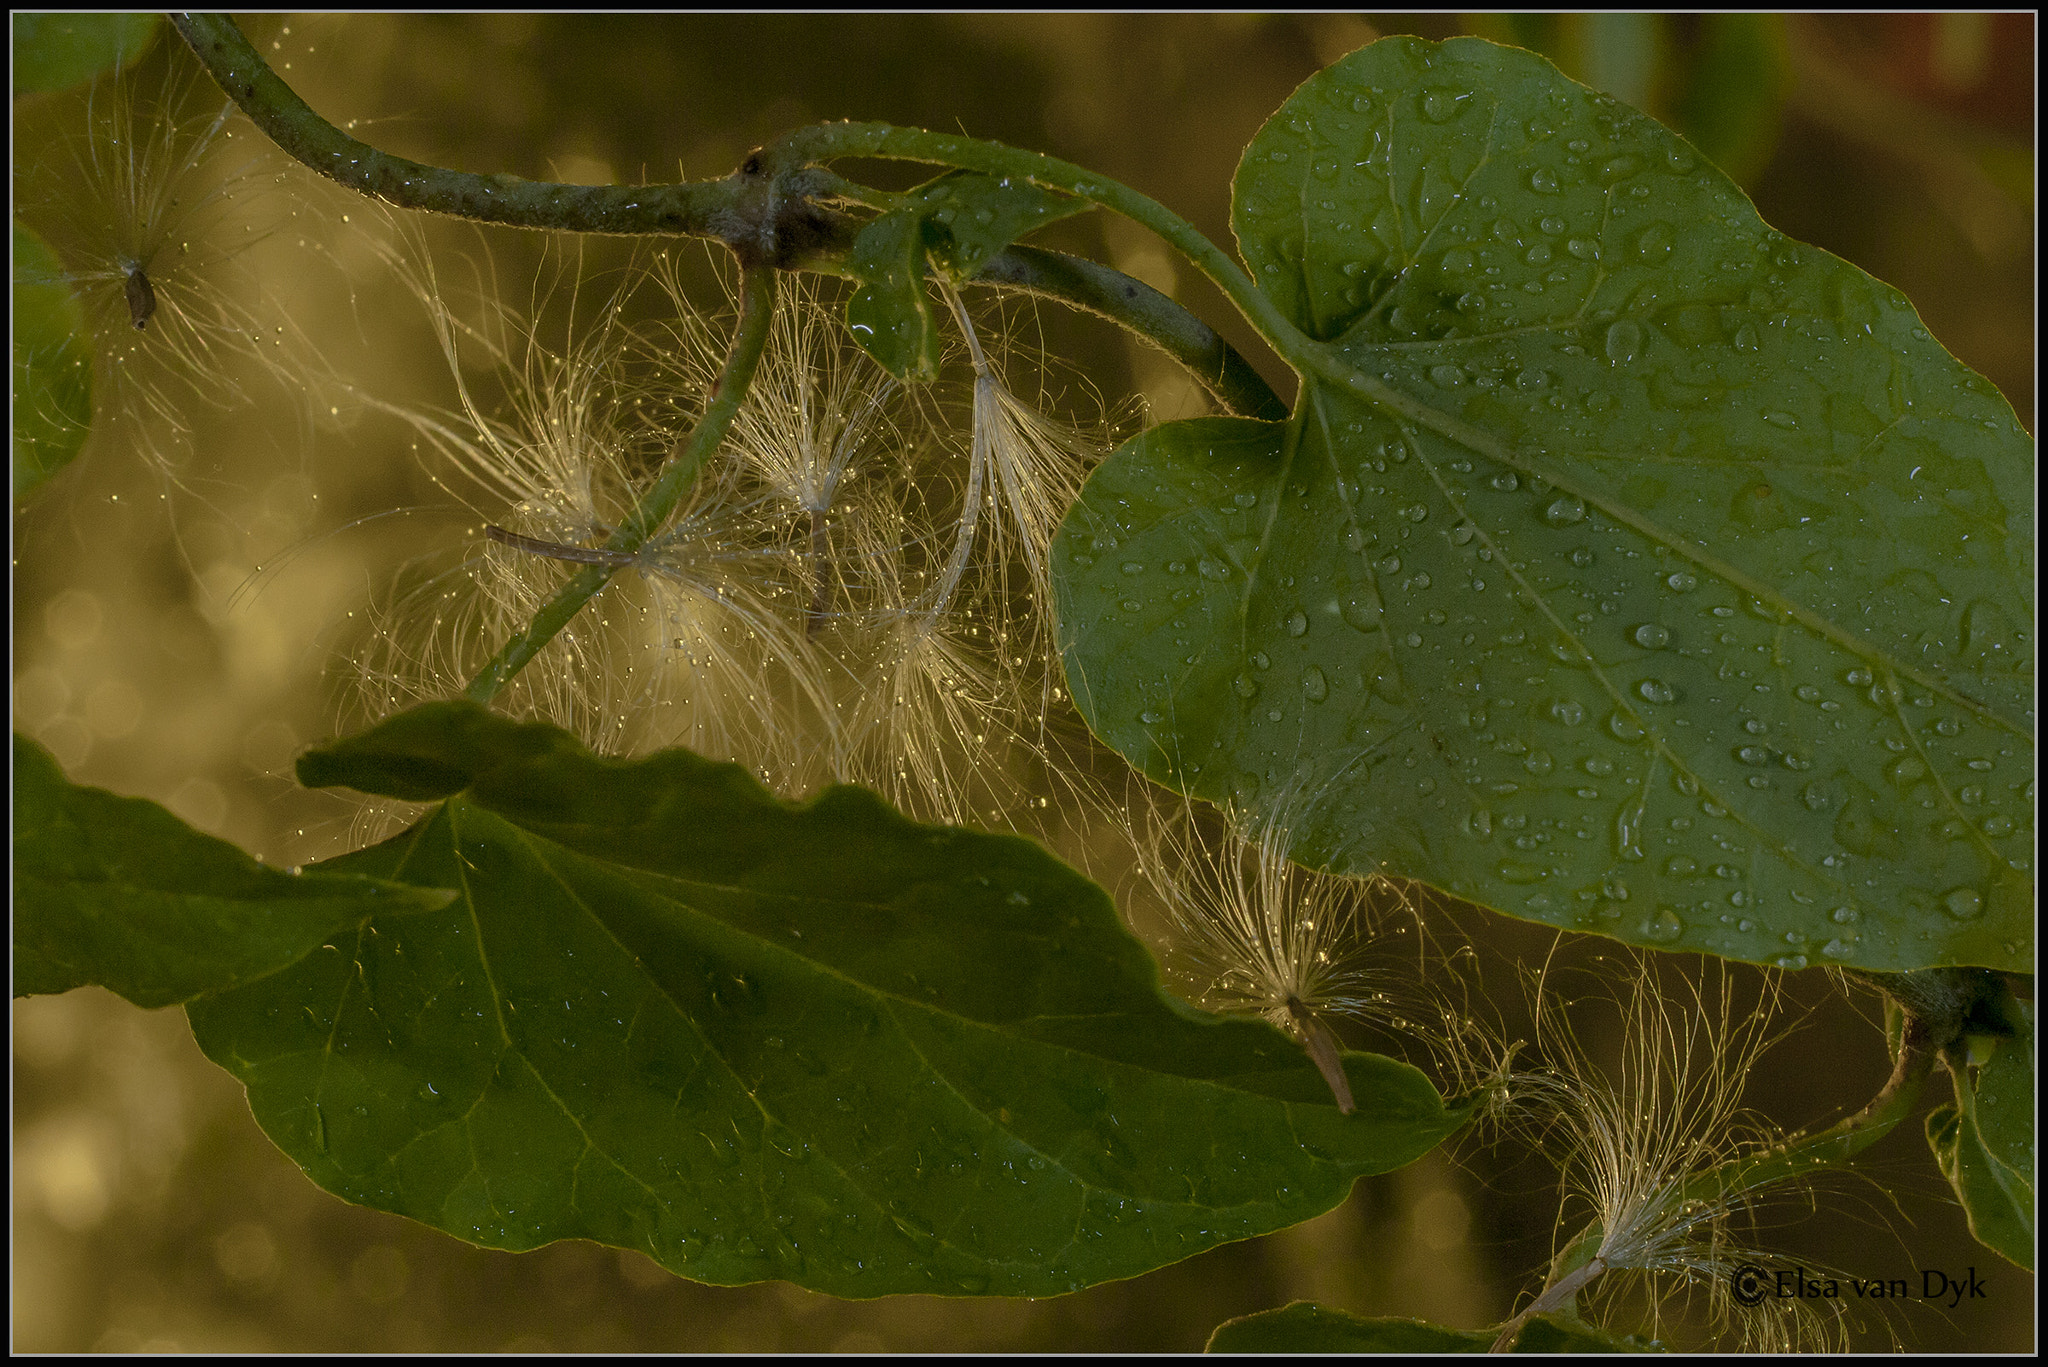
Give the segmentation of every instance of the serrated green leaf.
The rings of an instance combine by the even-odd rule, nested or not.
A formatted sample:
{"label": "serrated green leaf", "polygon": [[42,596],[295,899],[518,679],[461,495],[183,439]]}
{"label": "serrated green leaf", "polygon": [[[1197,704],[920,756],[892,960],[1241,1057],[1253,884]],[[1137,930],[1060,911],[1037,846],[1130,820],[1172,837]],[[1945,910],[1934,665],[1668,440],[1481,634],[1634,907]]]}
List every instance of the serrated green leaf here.
{"label": "serrated green leaf", "polygon": [[13,15],[13,87],[15,95],[64,89],[109,68],[122,65],[138,56],[153,38],[164,15],[155,13],[95,14],[67,13],[17,13]]}
{"label": "serrated green leaf", "polygon": [[914,200],[922,206],[933,258],[956,280],[965,280],[980,270],[988,258],[1031,231],[1090,208],[1088,202],[1049,192],[1020,179],[1005,179],[967,171],[952,171],[915,190]]}
{"label": "serrated green leaf", "polygon": [[463,889],[461,899],[439,915],[378,922],[282,975],[190,1009],[202,1049],[242,1079],[264,1130],[327,1190],[489,1246],[522,1249],[569,1237],[640,1249],[680,1275],[724,1285],[779,1278],[847,1297],[913,1292],[1047,1295],[1126,1276],[1305,1219],[1343,1199],[1355,1176],[1407,1163],[1463,1122],[1411,1068],[1367,1054],[1344,1057],[1360,1110],[1346,1118],[1297,1044],[1263,1023],[1213,1018],[1173,1002],[1103,892],[1026,840],[913,824],[861,789],[833,788],[805,805],[777,801],[740,768],[672,750],[634,761],[598,759],[554,727],[515,724],[467,704],[432,704],[306,758],[307,778],[417,795],[422,773],[464,786],[408,834],[325,867]]}
{"label": "serrated green leaf", "polygon": [[1957,1106],[1936,1108],[1926,1119],[1927,1136],[1938,1162],[1964,1208],[1972,1234],[1986,1246],[2028,1271],[2034,1270],[2035,1224],[2035,1063],[2033,1013],[2030,1004],[2019,1003],[2025,1026],[2015,1037],[1991,1042],[1991,1055],[1972,1080],[1964,1069],[1954,1076]]}
{"label": "serrated green leaf", "polygon": [[[1405,1354],[1486,1353],[1498,1336],[1498,1331],[1461,1331],[1414,1319],[1391,1317],[1366,1317],[1300,1300],[1280,1309],[1255,1313],[1225,1322],[1214,1331],[1204,1351],[1214,1353],[1395,1353]],[[1520,1353],[1610,1353],[1652,1351],[1649,1346],[1630,1340],[1615,1340],[1587,1326],[1552,1317],[1536,1317],[1525,1324],[1510,1351]]]}
{"label": "serrated green leaf", "polygon": [[882,215],[862,229],[847,257],[847,270],[862,283],[847,302],[847,326],[854,339],[896,378],[927,381],[937,377],[940,355],[940,338],[924,278],[925,248],[923,206],[914,204]]}
{"label": "serrated green leaf", "polygon": [[263,866],[231,844],[197,832],[155,803],[70,784],[48,752],[18,734],[14,737],[14,995],[63,992],[87,984],[103,985],[142,1007],[159,1007],[249,983],[301,959],[341,931],[363,925],[372,914],[392,917],[449,903],[451,893],[348,875],[297,874]]}
{"label": "serrated green leaf", "polygon": [[90,431],[92,351],[83,305],[64,276],[60,260],[39,236],[17,221],[14,225],[13,260],[13,496],[17,506],[77,455]]}
{"label": "serrated green leaf", "polygon": [[1054,561],[1070,683],[1096,733],[1158,778],[1293,821],[1297,859],[1354,874],[1385,868],[1525,918],[1650,946],[1783,965],[2031,967],[2032,445],[1997,392],[1938,348],[1902,297],[1843,262],[1769,231],[1733,185],[1656,124],[1568,81],[1537,56],[1472,40],[1385,39],[1308,81],[1252,142],[1238,173],[1234,221],[1261,289],[1316,338],[1293,422],[1199,419],[1146,432],[1099,466],[1059,534]]}

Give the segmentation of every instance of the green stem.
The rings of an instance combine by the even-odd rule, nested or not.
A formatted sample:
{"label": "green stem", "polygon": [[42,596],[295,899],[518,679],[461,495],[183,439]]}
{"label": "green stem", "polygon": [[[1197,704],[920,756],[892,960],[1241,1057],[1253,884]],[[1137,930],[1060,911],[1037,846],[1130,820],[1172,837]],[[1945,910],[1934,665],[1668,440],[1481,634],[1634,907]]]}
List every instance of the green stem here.
{"label": "green stem", "polygon": [[[655,481],[604,547],[623,554],[635,554],[665,525],[694,482],[705,461],[719,448],[750,386],[770,331],[777,285],[772,268],[755,268],[742,273],[740,317],[711,401],[680,450],[669,459]],[[578,571],[517,636],[507,643],[466,688],[465,697],[486,704],[600,591],[619,567],[589,566]]]}
{"label": "green stem", "polygon": [[1734,1158],[1682,1184],[1677,1194],[1676,1201],[1719,1200],[1729,1193],[1755,1189],[1822,1168],[1842,1166],[1878,1140],[1911,1114],[1940,1052],[1909,1032],[1888,1081],[1873,1100],[1857,1113],[1818,1133],[1795,1138],[1761,1153]]}
{"label": "green stem", "polygon": [[790,171],[838,157],[864,156],[947,165],[998,177],[1016,177],[1081,198],[1134,220],[1180,251],[1227,296],[1260,335],[1298,371],[1306,372],[1315,343],[1281,313],[1234,260],[1182,218],[1145,195],[1064,160],[987,141],[875,123],[844,123],[804,127],[762,150],[761,160],[774,169]]}
{"label": "green stem", "polygon": [[405,208],[426,209],[487,222],[598,233],[708,235],[727,240],[741,233],[735,216],[750,190],[743,173],[717,181],[648,186],[582,186],[530,181],[507,175],[483,175],[438,168],[384,153],[338,129],[315,113],[264,61],[230,17],[216,14],[175,14],[171,21],[220,85],[258,127],[284,151],[313,170],[359,192]]}
{"label": "green stem", "polygon": [[1214,330],[1165,294],[1108,267],[1084,258],[1027,246],[1013,246],[989,259],[970,283],[1008,286],[1049,297],[1109,319],[1157,346],[1185,368],[1220,405],[1233,414],[1273,421],[1285,420],[1289,409],[1258,372]]}

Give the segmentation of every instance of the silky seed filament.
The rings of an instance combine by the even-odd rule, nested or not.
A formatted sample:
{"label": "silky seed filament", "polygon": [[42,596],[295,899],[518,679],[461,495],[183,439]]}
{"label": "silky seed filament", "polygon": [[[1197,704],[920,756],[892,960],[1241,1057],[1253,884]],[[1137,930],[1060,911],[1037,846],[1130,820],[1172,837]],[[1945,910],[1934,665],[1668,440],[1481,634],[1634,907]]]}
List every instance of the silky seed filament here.
{"label": "silky seed filament", "polygon": [[636,553],[599,548],[580,547],[522,535],[494,525],[487,525],[483,531],[487,539],[537,555],[563,561],[619,568],[636,564],[640,559]]}

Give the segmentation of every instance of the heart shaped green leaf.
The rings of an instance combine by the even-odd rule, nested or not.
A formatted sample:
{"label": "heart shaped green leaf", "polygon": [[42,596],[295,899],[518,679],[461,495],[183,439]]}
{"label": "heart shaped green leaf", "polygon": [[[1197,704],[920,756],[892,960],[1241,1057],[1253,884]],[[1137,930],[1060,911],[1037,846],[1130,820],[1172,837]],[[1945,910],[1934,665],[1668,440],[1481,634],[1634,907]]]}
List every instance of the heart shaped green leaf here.
{"label": "heart shaped green leaf", "polygon": [[1901,296],[1841,261],[1770,231],[1735,187],[1664,128],[1566,79],[1535,55],[1474,40],[1385,39],[1305,83],[1251,143],[1237,176],[1234,221],[1259,285],[1314,340],[1297,345],[1305,386],[1290,424],[1210,419],[1164,426],[1128,443],[1093,475],[1054,549],[1070,681],[1096,733],[1156,777],[1290,820],[1302,861],[1355,874],[1383,867],[1525,918],[1644,944],[1793,967],[1829,961],[1889,970],[1962,963],[2023,970],[2032,966],[2032,444],[1996,391],[1940,350]]}
{"label": "heart shaped green leaf", "polygon": [[339,932],[361,926],[375,913],[397,919],[407,912],[447,905],[451,893],[344,875],[297,874],[263,866],[229,843],[197,832],[157,804],[69,783],[49,753],[17,734],[14,740],[14,995],[63,992],[87,984],[103,985],[142,1007],[160,1007],[251,982],[303,958]]}
{"label": "heart shaped green leaf", "polygon": [[777,801],[740,768],[672,750],[635,761],[601,760],[552,727],[515,724],[466,704],[432,704],[304,760],[306,779],[416,795],[438,784],[459,790],[405,836],[326,866],[462,891],[444,914],[377,921],[286,974],[190,1008],[201,1048],[244,1081],[263,1128],[327,1190],[490,1246],[521,1249],[572,1236],[642,1250],[680,1275],[726,1285],[776,1277],[848,1297],[910,1292],[1046,1295],[1129,1275],[1304,1219],[1341,1201],[1356,1176],[1406,1164],[1463,1122],[1416,1071],[1376,1055],[1345,1055],[1359,1113],[1343,1117],[1300,1047],[1264,1023],[1212,1018],[1173,1002],[1102,891],[1025,839],[912,824],[863,790],[837,787],[802,805]]}

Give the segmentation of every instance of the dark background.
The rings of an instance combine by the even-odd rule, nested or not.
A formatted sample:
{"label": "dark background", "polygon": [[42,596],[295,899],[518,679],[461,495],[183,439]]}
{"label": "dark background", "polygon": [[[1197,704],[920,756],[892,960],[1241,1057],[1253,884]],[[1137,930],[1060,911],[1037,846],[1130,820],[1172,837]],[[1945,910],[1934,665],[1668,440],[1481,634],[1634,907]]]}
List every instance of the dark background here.
{"label": "dark background", "polygon": [[[326,1197],[260,1136],[231,1080],[202,1060],[178,1011],[142,1012],[95,990],[15,1006],[14,1346],[20,1350],[1153,1350],[1198,1348],[1221,1319],[1299,1299],[1474,1328],[1504,1318],[1539,1282],[1557,1223],[1557,1178],[1545,1160],[1472,1144],[1360,1185],[1348,1203],[1314,1222],[1121,1283],[1042,1303],[901,1298],[850,1304],[778,1284],[723,1290],[678,1281],[642,1258],[576,1242],[510,1256]],[[1450,16],[1083,15],[1011,16],[427,16],[251,20],[250,31],[317,110],[385,149],[451,167],[584,182],[723,175],[755,144],[808,121],[846,117],[960,130],[1076,160],[1135,186],[1228,244],[1228,185],[1240,147],[1301,80],[1379,34],[1464,32]],[[103,439],[16,524],[15,724],[52,748],[75,780],[163,800],[192,822],[280,862],[332,854],[360,837],[354,808],[290,785],[291,756],[336,727],[340,695],[331,664],[391,567],[458,525],[408,517],[335,533],[358,517],[439,497],[407,456],[404,430],[361,410],[308,423],[281,406],[197,413],[189,460],[168,480]],[[1718,67],[1709,21],[1637,16],[1463,20],[1471,30],[1534,47],[1717,148],[1775,227],[1836,252],[1906,292],[1942,343],[1998,384],[2033,426],[2033,17],[1889,15],[1772,21],[1783,77]],[[1858,1330],[1857,1347],[2023,1351],[2033,1345],[2032,1280],[1969,1240],[1913,1121],[1871,1151],[1872,1182],[1843,1181],[1781,1214],[1769,1247],[1865,1277],[1975,1266],[1988,1295],[1945,1314],[1914,1307]],[[265,292],[337,367],[395,402],[447,395],[418,307],[379,270],[389,226],[291,178],[271,188],[310,207],[246,259]],[[1850,1004],[1816,970],[1787,981],[1812,1016],[1756,1073],[1747,1100],[1783,1126],[1823,1125],[1867,1100],[1887,1070],[1870,1000]],[[1089,375],[1108,400],[1141,394],[1156,419],[1200,411],[1200,400],[1168,364],[1099,325],[1044,309],[1045,345]],[[1286,379],[1206,285],[1175,269],[1147,234],[1090,214],[1051,237],[1170,290],[1234,338],[1277,385]],[[545,258],[535,235],[434,227],[428,239],[526,294]],[[1489,983],[1511,1030],[1526,1035],[1512,963],[1541,961],[1553,935],[1473,913],[1463,923],[1494,958]],[[17,109],[16,168],[57,158],[87,113],[77,93],[33,99]],[[145,57],[134,73],[203,109],[211,97],[174,41]],[[287,547],[296,558],[234,595]],[[623,246],[597,244],[590,261],[622,260]]]}

